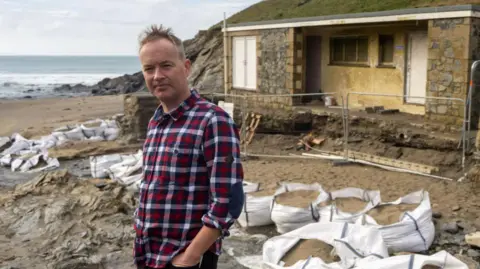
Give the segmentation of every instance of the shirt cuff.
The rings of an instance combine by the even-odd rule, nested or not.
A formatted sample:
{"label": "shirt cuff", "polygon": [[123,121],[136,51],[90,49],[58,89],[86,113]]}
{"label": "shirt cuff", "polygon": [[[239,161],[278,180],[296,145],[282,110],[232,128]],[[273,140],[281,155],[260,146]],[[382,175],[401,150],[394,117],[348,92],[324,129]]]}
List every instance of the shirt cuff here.
{"label": "shirt cuff", "polygon": [[222,223],[215,218],[213,217],[209,214],[205,214],[202,218],[202,221],[204,225],[210,228],[220,230],[221,232],[220,238],[222,239],[226,237],[230,236],[229,228],[233,225],[233,221],[231,222],[222,222]]}

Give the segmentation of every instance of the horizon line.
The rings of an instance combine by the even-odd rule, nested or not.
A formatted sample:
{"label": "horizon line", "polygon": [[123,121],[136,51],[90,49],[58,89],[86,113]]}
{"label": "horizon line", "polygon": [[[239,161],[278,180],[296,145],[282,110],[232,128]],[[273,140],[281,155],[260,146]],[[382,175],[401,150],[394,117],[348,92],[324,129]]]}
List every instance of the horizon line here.
{"label": "horizon line", "polygon": [[138,55],[132,54],[133,55],[121,54],[1,54],[0,52],[0,57],[5,56],[32,56],[36,57],[41,56],[66,56],[73,57],[71,56],[78,57],[100,57],[98,56],[107,57],[138,57]]}

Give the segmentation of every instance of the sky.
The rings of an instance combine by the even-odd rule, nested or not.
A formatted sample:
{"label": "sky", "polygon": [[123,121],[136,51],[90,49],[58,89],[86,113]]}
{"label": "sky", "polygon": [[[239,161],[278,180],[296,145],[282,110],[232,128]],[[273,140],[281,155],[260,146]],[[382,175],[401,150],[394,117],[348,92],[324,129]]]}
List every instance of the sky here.
{"label": "sky", "polygon": [[260,0],[0,0],[0,55],[136,55],[138,46],[138,35],[150,24],[162,24],[171,28],[180,38],[185,39],[193,38],[198,31],[207,29],[212,25],[223,20],[224,11],[228,17],[259,1]]}

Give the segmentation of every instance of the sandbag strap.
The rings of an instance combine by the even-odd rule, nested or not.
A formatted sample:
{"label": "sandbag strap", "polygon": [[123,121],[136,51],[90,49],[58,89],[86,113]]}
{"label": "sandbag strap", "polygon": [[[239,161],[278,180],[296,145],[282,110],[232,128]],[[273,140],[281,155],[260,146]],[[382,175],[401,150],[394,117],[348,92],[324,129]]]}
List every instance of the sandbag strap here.
{"label": "sandbag strap", "polygon": [[304,264],[301,269],[303,269],[307,268],[308,264],[309,264],[312,257],[313,256],[309,256]]}
{"label": "sandbag strap", "polygon": [[409,266],[408,264],[408,269],[413,269],[415,255],[411,254],[413,255],[410,255]]}
{"label": "sandbag strap", "polygon": [[314,214],[315,210],[314,209],[313,204],[310,204],[310,208],[312,217],[317,223],[319,220],[318,211],[317,214]]}
{"label": "sandbag strap", "polygon": [[344,238],[346,235],[347,230],[348,226],[348,223],[344,223],[344,226],[342,230],[341,238]]}
{"label": "sandbag strap", "polygon": [[247,226],[248,228],[249,220],[247,208],[247,195],[248,194],[244,193],[244,209],[246,221]]}
{"label": "sandbag strap", "polygon": [[85,138],[91,138],[89,137],[88,137],[83,128],[80,128],[80,129],[82,133]]}
{"label": "sandbag strap", "polygon": [[413,222],[415,225],[416,230],[419,234],[424,244],[424,250],[428,250],[426,241],[424,237],[419,229],[419,227],[417,221],[407,212],[404,214],[409,217]]}
{"label": "sandbag strap", "polygon": [[374,256],[380,259],[383,259],[386,258],[378,254],[374,253],[372,253],[366,256],[361,254],[356,250],[348,243],[342,240],[334,239],[334,241],[339,242],[343,244],[351,251],[357,256],[361,258],[364,258],[370,256]]}

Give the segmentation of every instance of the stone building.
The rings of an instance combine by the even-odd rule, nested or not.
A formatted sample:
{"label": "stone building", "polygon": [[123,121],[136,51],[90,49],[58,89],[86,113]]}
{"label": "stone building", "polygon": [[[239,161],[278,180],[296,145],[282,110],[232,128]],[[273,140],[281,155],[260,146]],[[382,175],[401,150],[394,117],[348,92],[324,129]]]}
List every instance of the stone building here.
{"label": "stone building", "polygon": [[[355,92],[396,95],[401,97],[358,95],[350,95],[349,107],[361,109],[370,106],[383,106],[387,109],[398,109],[403,112],[423,115],[427,118],[454,125],[463,123],[464,107],[461,102],[449,100],[435,100],[428,97],[441,97],[467,99],[472,61],[480,60],[480,6],[462,5],[377,12],[255,22],[228,25],[223,30],[226,34],[226,74],[225,87],[230,94],[267,94],[272,95],[306,93],[333,93],[338,101],[349,92]],[[304,105],[315,97],[302,97],[254,98],[253,103],[274,108],[283,108]],[[478,90],[473,92],[473,123],[477,123],[480,108]]]}

